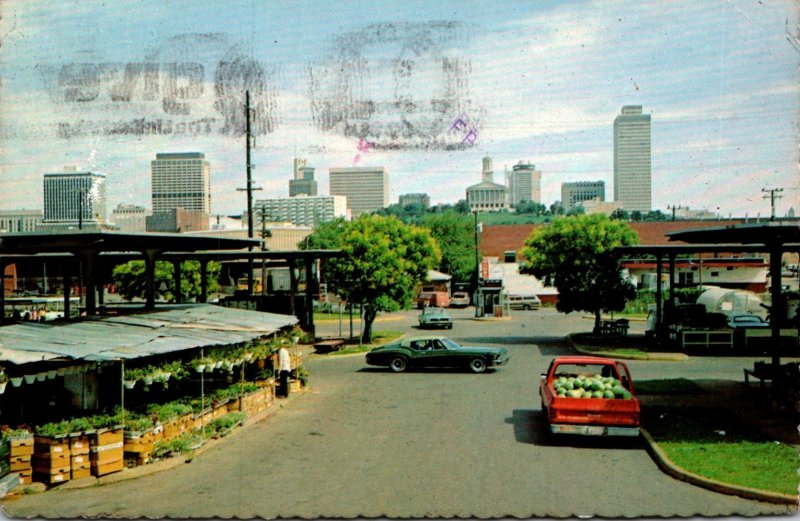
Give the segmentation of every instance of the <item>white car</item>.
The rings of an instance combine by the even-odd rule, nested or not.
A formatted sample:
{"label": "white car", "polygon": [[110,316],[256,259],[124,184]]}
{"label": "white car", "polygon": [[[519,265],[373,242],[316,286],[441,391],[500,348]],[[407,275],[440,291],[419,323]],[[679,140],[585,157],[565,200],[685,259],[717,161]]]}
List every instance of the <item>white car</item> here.
{"label": "white car", "polygon": [[454,292],[450,299],[450,307],[458,308],[459,307],[466,307],[470,305],[470,295],[466,292]]}

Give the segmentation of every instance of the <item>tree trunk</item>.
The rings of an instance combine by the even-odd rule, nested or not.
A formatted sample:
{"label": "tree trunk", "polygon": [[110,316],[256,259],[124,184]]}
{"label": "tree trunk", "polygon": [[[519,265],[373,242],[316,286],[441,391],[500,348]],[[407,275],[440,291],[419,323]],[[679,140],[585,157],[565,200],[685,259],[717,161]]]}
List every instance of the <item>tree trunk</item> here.
{"label": "tree trunk", "polygon": [[595,321],[593,333],[597,335],[600,334],[601,330],[601,311],[602,310],[599,309],[595,310]]}
{"label": "tree trunk", "polygon": [[363,342],[367,344],[371,343],[372,339],[372,326],[377,314],[377,311],[373,305],[367,304],[364,306],[363,323],[364,327],[363,332]]}

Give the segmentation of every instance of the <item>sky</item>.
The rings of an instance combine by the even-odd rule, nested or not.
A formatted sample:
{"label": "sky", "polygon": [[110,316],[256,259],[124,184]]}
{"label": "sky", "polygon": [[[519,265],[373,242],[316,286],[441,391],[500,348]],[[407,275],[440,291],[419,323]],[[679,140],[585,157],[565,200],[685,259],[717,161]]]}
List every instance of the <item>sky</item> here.
{"label": "sky", "polygon": [[640,105],[652,118],[652,208],[680,206],[735,216],[768,216],[771,207],[762,189],[782,188],[776,214],[800,210],[798,174],[799,0],[559,2],[545,1],[335,2],[121,0],[110,2],[3,0],[0,13],[0,210],[42,208],[42,175],[69,166],[106,174],[107,209],[122,203],[150,207],[150,161],[160,152],[204,152],[212,167],[212,214],[239,214],[246,208],[245,185],[244,90],[252,97],[256,199],[287,196],[293,157],[304,158],[316,171],[320,194],[328,194],[328,169],[352,166],[384,166],[389,173],[390,203],[403,193],[428,192],[434,205],[464,199],[466,187],[481,181],[481,157],[493,158],[495,182],[503,182],[503,171],[524,160],[542,172],[542,203],[558,201],[562,182],[604,180],[607,200],[613,200],[613,121],[623,105]]}

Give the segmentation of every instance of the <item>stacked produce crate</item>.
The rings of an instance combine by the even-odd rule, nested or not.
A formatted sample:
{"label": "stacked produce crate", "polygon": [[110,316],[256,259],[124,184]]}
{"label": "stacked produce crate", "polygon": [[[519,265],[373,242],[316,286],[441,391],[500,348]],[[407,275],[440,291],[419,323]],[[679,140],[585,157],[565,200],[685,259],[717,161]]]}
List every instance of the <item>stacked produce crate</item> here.
{"label": "stacked produce crate", "polygon": [[154,434],[152,431],[131,433],[126,431],[124,434],[124,444],[123,448],[124,452],[125,465],[129,467],[144,465],[149,461],[155,442]]}
{"label": "stacked produce crate", "polygon": [[71,477],[71,464],[69,439],[66,435],[54,436],[47,436],[35,435],[34,440],[33,463],[33,479],[48,484],[56,484],[69,481]]}
{"label": "stacked produce crate", "polygon": [[69,435],[71,480],[86,478],[91,476],[90,457],[90,447],[88,434],[83,433],[74,433]]}
{"label": "stacked produce crate", "polygon": [[30,484],[32,480],[32,457],[34,450],[34,438],[32,434],[28,436],[15,436],[8,439],[8,453],[9,471],[19,473],[20,484]]}
{"label": "stacked produce crate", "polygon": [[107,429],[101,429],[89,435],[90,447],[90,456],[91,474],[98,477],[115,472],[121,471],[124,467],[124,446],[123,431],[122,427]]}

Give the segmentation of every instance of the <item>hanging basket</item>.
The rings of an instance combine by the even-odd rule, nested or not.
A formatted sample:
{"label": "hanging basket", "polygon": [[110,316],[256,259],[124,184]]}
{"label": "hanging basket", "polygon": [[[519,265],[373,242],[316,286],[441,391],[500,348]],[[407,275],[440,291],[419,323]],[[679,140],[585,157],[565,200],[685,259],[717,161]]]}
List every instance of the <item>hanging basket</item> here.
{"label": "hanging basket", "polygon": [[125,380],[123,381],[124,385],[125,389],[126,389],[130,390],[134,388],[137,381],[138,380]]}
{"label": "hanging basket", "polygon": [[145,376],[143,379],[145,385],[150,385],[152,384],[154,379],[153,376]]}
{"label": "hanging basket", "polygon": [[55,379],[57,375],[57,371],[55,370],[49,370],[51,371],[47,371],[46,376],[47,379],[50,380]]}
{"label": "hanging basket", "polygon": [[199,373],[203,372],[205,369],[205,364],[200,364],[195,367],[195,370]]}
{"label": "hanging basket", "polygon": [[23,376],[25,383],[29,384],[33,384],[36,380],[36,374],[27,374]]}
{"label": "hanging basket", "polygon": [[41,382],[45,380],[47,377],[47,373],[45,372],[40,372],[35,375],[35,379],[37,382]]}
{"label": "hanging basket", "polygon": [[248,362],[252,360],[254,355],[253,354],[252,352],[248,352],[244,353],[244,360]]}
{"label": "hanging basket", "polygon": [[22,384],[23,380],[23,377],[19,376],[21,377],[10,377],[10,380],[13,387],[18,387]]}
{"label": "hanging basket", "polygon": [[67,373],[67,368],[65,367],[61,367],[56,370],[57,376],[65,376]]}
{"label": "hanging basket", "polygon": [[6,388],[8,382],[6,381],[2,382],[0,382],[0,394],[3,394]]}

